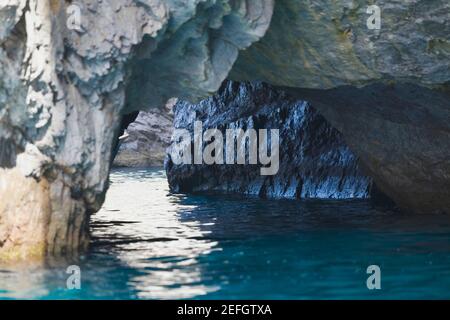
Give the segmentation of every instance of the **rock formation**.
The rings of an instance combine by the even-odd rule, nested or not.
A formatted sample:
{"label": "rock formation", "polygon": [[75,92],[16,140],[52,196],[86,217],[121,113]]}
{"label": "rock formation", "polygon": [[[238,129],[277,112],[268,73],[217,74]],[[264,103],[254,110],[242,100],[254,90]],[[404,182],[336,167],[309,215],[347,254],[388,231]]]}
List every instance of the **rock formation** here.
{"label": "rock formation", "polygon": [[[275,175],[260,176],[260,165],[218,164],[174,164],[170,155],[178,142],[173,140],[166,161],[166,168],[170,189],[175,192],[216,192],[245,194],[277,198],[320,198],[329,199],[368,198],[371,188],[371,180],[361,172],[357,159],[344,142],[341,134],[335,129],[306,102],[293,98],[281,91],[263,83],[234,83],[230,81],[225,83],[217,94],[196,104],[183,101],[178,102],[175,107],[175,129],[188,129],[194,146],[194,121],[203,121],[203,132],[209,128],[218,128],[226,137],[226,129],[240,128],[244,131],[250,129],[279,129],[279,169]],[[247,164],[249,147],[243,139],[240,148],[246,151]],[[195,150],[191,148],[192,155]]]}
{"label": "rock formation", "polygon": [[134,122],[129,125],[126,130],[128,137],[121,141],[118,152],[112,165],[120,167],[159,167],[163,166],[166,150],[170,143],[173,129],[173,116],[172,107],[174,103],[169,103],[163,108],[157,108],[147,111],[140,111]]}
{"label": "rock formation", "polygon": [[[104,199],[113,145],[119,131],[122,115],[134,111],[163,105],[169,98],[180,96],[192,97],[203,96],[218,89],[238,55],[238,51],[262,37],[269,25],[273,7],[273,1],[206,1],[114,0],[108,1],[92,0],[74,1],[9,0],[0,2],[0,111],[1,154],[0,195],[2,202],[0,214],[0,254],[3,258],[39,256],[45,254],[72,254],[88,245],[88,215],[99,209]],[[21,188],[22,198],[12,197],[18,184]]]}
{"label": "rock formation", "polygon": [[331,124],[341,132],[349,146],[360,158],[368,175],[372,177],[379,188],[407,212],[426,213],[450,213],[450,94],[437,90],[433,90],[410,84],[394,84],[390,85],[374,84],[363,88],[345,87],[327,90],[295,90],[295,94],[311,102]]}
{"label": "rock formation", "polygon": [[[428,213],[433,212],[450,212],[450,2],[418,0],[411,1],[391,0],[382,0],[372,3],[365,1],[339,1],[331,3],[326,1],[276,1],[271,27],[263,39],[248,50],[241,53],[230,75],[233,80],[260,80],[282,87],[288,87],[291,94],[308,101],[336,128],[342,133],[350,148],[358,155],[377,185],[399,205],[409,211]],[[369,4],[376,4],[381,10],[381,29],[368,29],[366,21],[371,15],[366,13]]]}
{"label": "rock formation", "polygon": [[[123,114],[162,106],[171,97],[193,100],[214,93],[226,77],[240,81],[257,80],[288,88],[302,99],[307,100],[335,127],[342,132],[346,141],[367,168],[379,187],[403,207],[420,212],[448,212],[450,195],[449,118],[450,2],[443,0],[379,0],[375,2],[381,9],[381,30],[371,30],[366,26],[368,1],[231,0],[225,1],[204,0],[77,0],[5,0],[0,3],[0,200],[0,255],[25,257],[76,252],[87,245],[87,229],[89,214],[99,209],[104,197],[112,152]],[[267,30],[265,37],[245,51],[241,51],[264,36]]]}

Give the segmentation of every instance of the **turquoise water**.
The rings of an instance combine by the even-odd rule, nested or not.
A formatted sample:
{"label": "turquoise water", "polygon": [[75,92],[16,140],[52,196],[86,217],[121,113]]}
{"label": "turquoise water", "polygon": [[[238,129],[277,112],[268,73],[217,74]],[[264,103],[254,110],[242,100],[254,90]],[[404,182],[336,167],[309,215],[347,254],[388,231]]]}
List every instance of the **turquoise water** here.
{"label": "turquoise water", "polygon": [[[30,265],[0,268],[0,298],[55,299],[177,299],[186,298],[203,299],[381,299],[450,298],[450,217],[444,215],[428,216],[416,216],[372,208],[366,201],[353,201],[349,202],[266,200],[227,196],[194,196],[170,195],[163,171],[157,170],[121,170],[112,171],[111,187],[102,210],[92,217],[92,243],[90,252],[78,259],[70,261],[47,261],[45,266]],[[66,267],[72,264],[79,265],[81,272],[81,290],[66,289]],[[366,284],[368,266],[374,264],[381,267],[381,290],[368,290]]]}

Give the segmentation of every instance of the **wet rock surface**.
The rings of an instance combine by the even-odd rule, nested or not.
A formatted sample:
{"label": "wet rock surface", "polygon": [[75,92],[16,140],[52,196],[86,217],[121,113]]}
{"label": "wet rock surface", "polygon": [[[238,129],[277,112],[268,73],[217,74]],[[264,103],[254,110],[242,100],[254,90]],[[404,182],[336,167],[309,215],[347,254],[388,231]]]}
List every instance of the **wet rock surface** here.
{"label": "wet rock surface", "polygon": [[261,176],[260,171],[261,165],[217,164],[174,164],[171,154],[177,143],[173,140],[165,164],[170,187],[173,192],[207,192],[236,193],[277,198],[320,198],[324,199],[367,198],[371,193],[372,180],[362,173],[357,158],[346,145],[341,134],[334,128],[306,102],[291,97],[282,91],[262,83],[239,83],[230,81],[225,83],[216,95],[197,104],[181,101],[176,104],[174,110],[175,118],[174,123],[176,129],[188,129],[192,134],[192,146],[194,121],[202,121],[204,130],[210,128],[219,128],[225,137],[225,130],[231,128],[252,129],[279,129],[279,172],[275,175]]}

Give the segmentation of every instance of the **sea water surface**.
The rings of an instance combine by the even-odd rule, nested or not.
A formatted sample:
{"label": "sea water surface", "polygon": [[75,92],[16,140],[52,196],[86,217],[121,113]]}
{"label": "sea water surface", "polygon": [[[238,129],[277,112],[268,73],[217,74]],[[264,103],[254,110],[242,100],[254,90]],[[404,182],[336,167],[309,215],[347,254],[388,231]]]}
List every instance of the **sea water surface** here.
{"label": "sea water surface", "polygon": [[[47,261],[45,265],[0,266],[0,299],[243,299],[440,299],[450,299],[450,217],[443,215],[413,215],[387,210],[375,209],[366,201],[316,201],[268,200],[231,196],[190,196],[170,194],[164,172],[157,169],[115,169],[111,175],[111,186],[102,210],[92,216],[92,241],[90,251],[78,259],[67,261]],[[371,265],[378,265],[381,270],[381,290],[367,289],[367,268]],[[79,265],[81,273],[81,289],[69,290],[66,284],[69,276],[66,272],[69,265]]]}

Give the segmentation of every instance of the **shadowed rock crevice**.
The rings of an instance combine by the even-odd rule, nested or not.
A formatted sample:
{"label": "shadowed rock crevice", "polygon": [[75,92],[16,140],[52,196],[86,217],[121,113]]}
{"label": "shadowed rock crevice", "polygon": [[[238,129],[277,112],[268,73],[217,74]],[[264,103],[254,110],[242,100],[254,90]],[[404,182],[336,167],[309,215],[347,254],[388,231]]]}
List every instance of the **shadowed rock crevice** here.
{"label": "shadowed rock crevice", "polygon": [[450,90],[443,88],[434,90],[411,84],[393,84],[389,85],[375,84],[358,89],[349,86],[326,90],[287,89],[291,94],[308,100],[340,131],[348,144],[360,158],[370,176],[374,178],[379,188],[393,199],[399,206],[408,211],[431,213],[450,212]]}
{"label": "shadowed rock crevice", "polygon": [[15,161],[17,153],[17,148],[15,144],[9,139],[0,138],[0,168],[11,168],[15,166]]}

